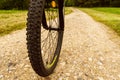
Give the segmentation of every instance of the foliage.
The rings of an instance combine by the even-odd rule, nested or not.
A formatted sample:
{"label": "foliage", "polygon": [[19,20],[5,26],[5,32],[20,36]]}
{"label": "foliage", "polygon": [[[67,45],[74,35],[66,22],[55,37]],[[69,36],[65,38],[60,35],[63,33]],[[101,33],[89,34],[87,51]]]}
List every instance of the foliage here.
{"label": "foliage", "polygon": [[[65,0],[65,5],[68,6],[75,6],[79,7],[77,6],[86,7],[102,7],[100,6],[104,7],[106,6],[109,7],[109,6],[113,7],[111,6],[120,7],[120,0]],[[28,5],[30,0],[0,0],[0,9],[28,9]],[[48,0],[46,1],[50,1],[52,0]]]}
{"label": "foliage", "polygon": [[120,0],[111,0],[110,6],[120,7]]}
{"label": "foliage", "polygon": [[0,0],[0,9],[8,9],[6,10],[11,9],[21,9],[22,10],[23,9],[27,9],[28,8],[29,0]]}
{"label": "foliage", "polygon": [[120,0],[65,0],[65,5],[68,6],[75,6],[88,7],[107,7],[111,6],[120,7]]}

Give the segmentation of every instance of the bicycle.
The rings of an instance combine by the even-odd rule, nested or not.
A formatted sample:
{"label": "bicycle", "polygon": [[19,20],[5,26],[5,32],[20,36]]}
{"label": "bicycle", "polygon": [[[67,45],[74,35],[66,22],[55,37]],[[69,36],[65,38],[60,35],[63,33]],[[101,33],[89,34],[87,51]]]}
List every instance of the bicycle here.
{"label": "bicycle", "polygon": [[57,64],[59,57],[61,49],[63,37],[64,29],[64,4],[64,0],[31,0],[30,3],[29,12],[28,10],[27,26],[27,30],[26,28],[27,34],[27,44],[28,54],[32,67],[37,74],[44,77],[49,76],[54,70]]}

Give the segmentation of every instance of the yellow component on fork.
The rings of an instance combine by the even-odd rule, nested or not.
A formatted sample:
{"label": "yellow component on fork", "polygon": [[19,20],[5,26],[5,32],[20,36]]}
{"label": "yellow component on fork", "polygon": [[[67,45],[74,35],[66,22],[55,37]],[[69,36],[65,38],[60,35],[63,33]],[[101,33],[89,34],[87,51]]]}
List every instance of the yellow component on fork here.
{"label": "yellow component on fork", "polygon": [[51,4],[54,9],[57,5],[55,1],[52,1]]}

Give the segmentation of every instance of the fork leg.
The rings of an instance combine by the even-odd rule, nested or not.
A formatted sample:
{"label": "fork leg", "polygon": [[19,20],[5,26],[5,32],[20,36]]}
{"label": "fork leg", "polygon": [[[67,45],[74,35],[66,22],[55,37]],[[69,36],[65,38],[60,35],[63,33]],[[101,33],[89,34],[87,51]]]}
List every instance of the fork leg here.
{"label": "fork leg", "polygon": [[42,22],[43,28],[47,29],[48,31],[48,27],[45,14],[45,10],[43,11]]}
{"label": "fork leg", "polygon": [[59,10],[59,11],[60,23],[59,21],[60,24],[59,25],[62,30],[64,30],[64,8],[63,10],[64,4],[64,0],[58,0]]}

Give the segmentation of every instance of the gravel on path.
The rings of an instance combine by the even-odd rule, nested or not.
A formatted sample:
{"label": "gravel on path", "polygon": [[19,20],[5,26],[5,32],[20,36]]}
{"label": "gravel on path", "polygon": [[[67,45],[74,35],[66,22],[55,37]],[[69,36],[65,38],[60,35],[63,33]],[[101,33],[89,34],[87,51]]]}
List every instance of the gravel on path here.
{"label": "gravel on path", "polygon": [[65,17],[65,31],[63,43],[60,58],[57,66],[53,74],[48,77],[44,78],[41,77],[36,74],[31,67],[28,56],[26,46],[26,33],[25,29],[19,31],[13,32],[13,33],[0,38],[0,80],[120,80],[120,39],[116,34],[116,33],[104,25],[94,20],[89,16],[85,13],[74,8],[74,12],[70,14]]}

